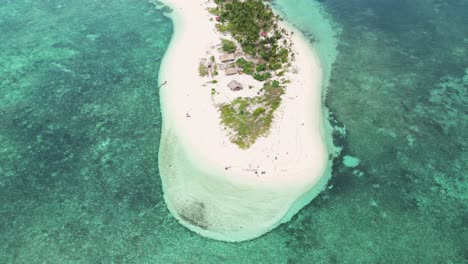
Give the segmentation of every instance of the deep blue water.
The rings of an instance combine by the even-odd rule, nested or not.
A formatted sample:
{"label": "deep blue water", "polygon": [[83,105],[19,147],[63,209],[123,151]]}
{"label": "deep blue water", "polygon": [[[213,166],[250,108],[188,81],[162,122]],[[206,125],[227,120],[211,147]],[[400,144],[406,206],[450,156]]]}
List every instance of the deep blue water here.
{"label": "deep blue water", "polygon": [[[0,263],[400,263],[467,263],[467,199],[468,193],[467,172],[468,96],[468,0],[328,0],[319,2],[338,34],[338,55],[332,67],[326,102],[339,126],[346,127],[346,136],[335,134],[335,142],[343,147],[342,157],[336,158],[330,188],[317,198],[290,222],[255,240],[236,245],[208,240],[186,230],[173,219],[163,202],[157,164],[160,125],[159,102],[157,87],[158,58],[164,54],[173,31],[171,21],[152,5],[142,0],[91,1],[47,0],[2,0],[0,8]],[[321,40],[314,24],[313,9],[319,1],[305,0],[277,0],[287,20],[294,23],[319,45]],[[350,166],[349,159],[361,161],[356,167]]]}

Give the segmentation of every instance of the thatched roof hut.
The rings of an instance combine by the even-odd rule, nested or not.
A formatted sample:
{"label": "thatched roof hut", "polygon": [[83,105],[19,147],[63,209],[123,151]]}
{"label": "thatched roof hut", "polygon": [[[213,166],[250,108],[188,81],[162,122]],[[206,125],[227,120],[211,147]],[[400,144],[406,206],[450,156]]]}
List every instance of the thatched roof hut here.
{"label": "thatched roof hut", "polygon": [[237,73],[237,69],[235,68],[228,68],[226,69],[225,70],[225,74],[229,76],[230,75],[238,74]]}
{"label": "thatched roof hut", "polygon": [[234,61],[235,59],[235,55],[233,54],[224,54],[219,57],[221,62],[225,63],[226,62]]}
{"label": "thatched roof hut", "polygon": [[242,85],[238,82],[234,80],[232,80],[228,85],[229,89],[231,89],[233,91],[238,91],[243,89]]}

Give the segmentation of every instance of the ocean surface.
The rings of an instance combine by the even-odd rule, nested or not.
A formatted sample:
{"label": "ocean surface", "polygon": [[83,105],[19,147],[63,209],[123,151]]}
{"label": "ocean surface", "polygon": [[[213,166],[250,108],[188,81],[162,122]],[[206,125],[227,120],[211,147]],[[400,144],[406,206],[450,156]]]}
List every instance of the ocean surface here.
{"label": "ocean surface", "polygon": [[159,61],[168,46],[173,30],[172,22],[163,15],[168,9],[159,10],[144,0],[82,1],[60,0],[0,0],[0,263],[299,263],[468,263],[468,172],[468,0],[275,0],[274,7],[285,19],[303,31],[321,57],[328,81],[325,103],[332,113],[331,122],[338,130],[334,135],[335,144],[344,149],[335,162],[329,187],[290,222],[255,240],[236,244],[207,240],[185,229],[169,214],[164,203],[157,165],[160,130],[161,125],[157,84]]}

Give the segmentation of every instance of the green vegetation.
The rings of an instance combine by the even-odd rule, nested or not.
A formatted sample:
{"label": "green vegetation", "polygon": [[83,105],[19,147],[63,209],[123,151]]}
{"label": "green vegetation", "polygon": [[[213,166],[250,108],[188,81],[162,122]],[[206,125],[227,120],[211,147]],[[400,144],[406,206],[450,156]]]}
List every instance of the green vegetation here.
{"label": "green vegetation", "polygon": [[222,47],[223,51],[230,53],[234,53],[237,49],[237,47],[235,43],[233,41],[225,39],[222,39]]}
{"label": "green vegetation", "polygon": [[222,124],[231,129],[231,141],[236,144],[242,149],[248,149],[259,137],[267,135],[272,123],[274,116],[274,112],[279,106],[281,102],[281,97],[284,93],[284,87],[280,85],[278,81],[273,81],[264,83],[261,95],[251,98],[238,98],[228,104],[221,105],[220,109]]}
{"label": "green vegetation", "polygon": [[268,79],[272,76],[270,72],[266,72],[262,73],[256,73],[253,75],[254,79],[258,80],[259,81],[264,81]]}
{"label": "green vegetation", "polygon": [[263,107],[258,107],[253,113],[254,116],[258,116],[266,112],[266,109]]}
{"label": "green vegetation", "polygon": [[216,80],[212,80],[211,83],[214,84],[218,83],[218,81]]}
{"label": "green vegetation", "polygon": [[[287,48],[288,41],[283,36],[288,33],[283,29],[279,29],[277,23],[279,19],[273,13],[269,7],[260,0],[247,0],[243,1],[237,0],[215,0],[219,7],[210,10],[210,12],[219,16],[220,23],[215,26],[222,32],[230,32],[233,36],[240,44],[244,52],[254,56],[258,56],[268,62],[268,68],[272,70],[276,70],[281,68],[282,64],[288,62],[289,52]],[[223,49],[227,52],[233,52],[234,43],[230,43],[223,40]],[[278,43],[282,43],[283,47]]]}
{"label": "green vegetation", "polygon": [[256,71],[259,72],[267,70],[266,69],[266,64],[259,64],[258,66],[257,64]]}
{"label": "green vegetation", "polygon": [[263,31],[269,31],[274,24],[275,17],[270,9],[259,0],[248,0],[244,1],[234,0],[215,0],[219,8],[220,19],[222,23],[226,23],[228,29],[239,42],[245,51],[249,51],[256,52],[256,45],[258,44],[260,37],[260,33]]}
{"label": "green vegetation", "polygon": [[243,58],[239,58],[236,62],[238,66],[238,67],[242,68],[244,73],[248,74],[253,76],[253,78],[259,81],[264,81],[272,77],[272,73],[265,71],[266,69],[266,64],[260,64],[255,67],[254,63],[246,60]]}
{"label": "green vegetation", "polygon": [[200,63],[198,68],[199,74],[202,77],[208,76],[209,73],[208,68],[207,66],[202,63]]}
{"label": "green vegetation", "polygon": [[220,15],[220,12],[218,8],[210,8],[209,11],[211,14],[216,15]]}
{"label": "green vegetation", "polygon": [[288,60],[289,53],[288,49],[284,48],[281,48],[279,52],[278,51],[278,55],[281,60],[281,62],[285,63],[289,61]]}
{"label": "green vegetation", "polygon": [[[267,134],[271,126],[275,111],[281,103],[281,95],[284,94],[285,87],[275,80],[271,80],[275,71],[277,76],[283,76],[289,65],[290,51],[288,47],[288,40],[284,37],[286,30],[278,28],[278,17],[274,15],[271,9],[260,0],[214,0],[218,7],[209,11],[219,17],[216,26],[220,32],[229,32],[240,45],[243,51],[256,59],[252,61],[241,57],[235,63],[245,73],[251,75],[254,79],[265,83],[258,96],[251,98],[238,98],[230,103],[221,105],[220,109],[222,124],[230,129],[231,141],[243,149],[250,147],[259,137]],[[237,49],[236,43],[222,38],[222,48],[225,52],[234,53]]]}
{"label": "green vegetation", "polygon": [[228,31],[229,29],[230,28],[226,25],[222,24],[216,24],[216,27],[219,31],[223,33]]}
{"label": "green vegetation", "polygon": [[250,75],[253,75],[254,71],[254,66],[253,62],[248,61],[243,58],[239,58],[236,62],[238,66],[238,67],[243,68],[243,72]]}

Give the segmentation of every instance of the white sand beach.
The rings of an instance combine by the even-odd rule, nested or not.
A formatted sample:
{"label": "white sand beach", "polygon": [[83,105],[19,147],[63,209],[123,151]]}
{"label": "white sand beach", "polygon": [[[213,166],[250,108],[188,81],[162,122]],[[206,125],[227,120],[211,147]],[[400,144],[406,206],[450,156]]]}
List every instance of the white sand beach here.
{"label": "white sand beach", "polygon": [[[322,110],[322,71],[318,57],[299,32],[292,33],[293,50],[296,54],[292,68],[297,69],[297,73],[289,72],[285,75],[292,81],[287,86],[281,106],[275,113],[275,118],[268,136],[259,138],[250,148],[243,150],[230,141],[226,131],[220,123],[220,115],[215,103],[234,99],[239,96],[254,96],[258,88],[232,91],[226,86],[229,81],[236,80],[246,86],[251,83],[256,86],[252,76],[242,75],[225,76],[221,71],[216,84],[209,83],[212,78],[199,76],[198,67],[201,59],[213,53],[218,61],[215,45],[219,45],[221,36],[216,29],[207,8],[214,5],[210,0],[164,0],[174,10],[171,14],[174,24],[174,34],[169,48],[163,59],[159,77],[163,124],[159,161],[159,166],[166,204],[173,215],[181,224],[203,236],[224,241],[244,241],[263,235],[280,224],[287,221],[322,190],[330,175],[330,163],[326,140],[324,114]],[[210,91],[216,87],[217,94],[213,96]],[[281,23],[290,30],[295,30]]]}

